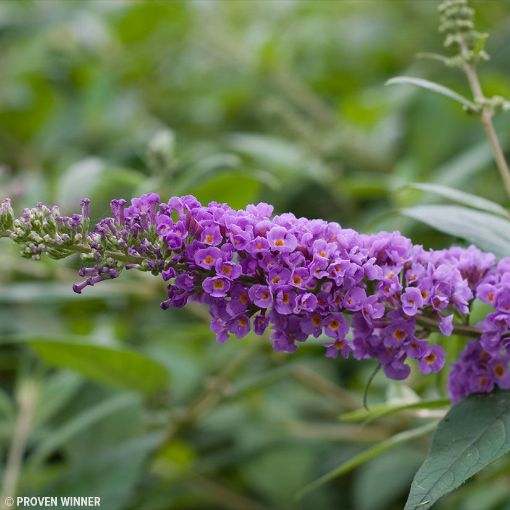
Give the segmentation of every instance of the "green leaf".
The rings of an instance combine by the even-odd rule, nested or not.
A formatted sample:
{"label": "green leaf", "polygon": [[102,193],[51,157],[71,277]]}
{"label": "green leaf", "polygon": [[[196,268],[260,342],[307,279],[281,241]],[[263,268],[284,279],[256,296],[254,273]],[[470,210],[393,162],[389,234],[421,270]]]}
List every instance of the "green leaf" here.
{"label": "green leaf", "polygon": [[408,187],[415,189],[433,193],[470,207],[508,218],[509,218],[509,214],[507,210],[497,203],[476,195],[464,192],[444,185],[427,183],[412,183]]}
{"label": "green leaf", "polygon": [[83,382],[83,381],[76,373],[65,371],[56,371],[45,378],[40,391],[40,396],[35,414],[34,421],[39,427],[44,425],[55,415],[60,411],[73,399]]}
{"label": "green leaf", "polygon": [[244,207],[249,203],[255,200],[261,188],[261,182],[254,178],[237,172],[225,172],[210,179],[202,183],[191,190],[194,195],[203,203],[206,204],[212,201],[225,202],[234,208],[240,208]]}
{"label": "green leaf", "polygon": [[0,388],[0,417],[4,417],[14,422],[15,416],[16,414],[15,407],[12,401],[6,391]]}
{"label": "green leaf", "polygon": [[363,408],[343,414],[340,417],[342,421],[351,422],[358,422],[362,421],[367,423],[380,418],[404,411],[411,410],[419,410],[440,409],[449,406],[451,401],[444,399],[438,399],[438,400],[411,402],[413,403],[391,402],[373,406],[368,410]]}
{"label": "green leaf", "polygon": [[[144,473],[147,457],[162,439],[160,433],[151,432],[105,449],[102,455],[92,457],[84,456],[80,464],[64,470],[60,476],[44,487],[44,495],[59,496],[74,496],[78,494],[91,494],[101,498],[101,506],[110,510],[119,510],[127,507],[134,497],[134,491]],[[63,506],[60,510],[66,510]]]}
{"label": "green leaf", "polygon": [[94,426],[106,418],[128,407],[132,407],[138,400],[135,394],[123,393],[103,400],[94,406],[75,416],[67,422],[54,430],[38,444],[38,446],[30,457],[29,462],[30,467],[34,467],[44,460],[55,451],[62,446],[66,444],[76,436]]}
{"label": "green leaf", "polygon": [[433,439],[430,452],[414,478],[405,510],[428,510],[439,498],[457,488],[472,476],[501,456],[510,451],[510,392],[496,392],[498,393],[472,396],[455,405],[440,423]]}
{"label": "green leaf", "polygon": [[88,197],[92,199],[91,210],[92,216],[95,217],[107,211],[107,205],[112,198],[124,198],[129,199],[143,180],[143,175],[130,169],[112,166],[98,158],[89,157],[75,163],[66,170],[60,179],[57,191],[57,202],[64,212],[76,212],[83,197]]}
{"label": "green leaf", "polygon": [[[353,498],[356,510],[379,510],[388,508],[406,493],[412,480],[413,474],[419,467],[423,460],[423,454],[419,449],[403,446],[386,453],[367,463],[356,472],[353,485]],[[391,483],[388,483],[388,473],[391,473]]]}
{"label": "green leaf", "polygon": [[481,248],[492,252],[501,258],[510,255],[510,222],[498,216],[460,206],[440,205],[423,205],[400,210],[402,214],[422,222],[442,232],[468,240]]}
{"label": "green leaf", "polygon": [[[125,508],[132,501],[134,490],[143,475],[147,457],[150,452],[164,437],[164,430],[148,432],[143,401],[141,397],[131,393],[113,397],[105,396],[111,393],[97,388],[86,387],[80,393],[80,398],[69,404],[66,409],[67,413],[60,416],[49,434],[41,435],[42,441],[36,443],[39,448],[46,443],[44,457],[48,457],[48,448],[62,453],[62,460],[53,462],[54,475],[42,486],[38,483],[39,491],[49,496],[72,496],[78,494],[90,494],[101,498],[101,506],[110,510]],[[65,424],[61,424],[64,415]]]}
{"label": "green leaf", "polygon": [[70,369],[79,373],[86,377],[98,382],[133,389],[147,393],[152,392],[165,386],[168,381],[168,374],[165,368],[156,361],[140,353],[123,348],[74,342],[73,341],[30,338],[25,340],[38,354],[45,362],[51,365]]}
{"label": "green leaf", "polygon": [[227,143],[232,150],[247,156],[282,180],[306,177],[319,181],[329,180],[332,176],[330,169],[319,160],[311,155],[298,144],[280,138],[252,133],[237,133],[228,137]]}
{"label": "green leaf", "polygon": [[422,436],[432,431],[438,425],[436,420],[420,427],[399,433],[383,441],[353,457],[349,460],[307,485],[297,493],[297,498],[300,499],[308,493],[318,488],[331,480],[347,473],[359,466],[383,453],[411,440]]}
{"label": "green leaf", "polygon": [[449,98],[472,110],[476,110],[478,105],[452,90],[444,86],[428,80],[412,77],[399,76],[391,79],[386,82],[386,85],[403,84],[412,85],[431,91]]}

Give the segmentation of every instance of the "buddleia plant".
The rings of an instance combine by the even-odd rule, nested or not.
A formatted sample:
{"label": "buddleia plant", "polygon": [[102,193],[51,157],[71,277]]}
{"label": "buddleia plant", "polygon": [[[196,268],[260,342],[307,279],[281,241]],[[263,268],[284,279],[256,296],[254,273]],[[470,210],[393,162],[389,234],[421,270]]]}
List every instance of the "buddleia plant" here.
{"label": "buddleia plant", "polygon": [[[212,337],[221,343],[253,333],[265,337],[276,351],[292,354],[305,342],[316,339],[327,358],[369,360],[391,380],[405,380],[415,365],[424,374],[448,372],[449,398],[362,411],[347,419],[373,419],[396,412],[452,407],[440,422],[426,414],[426,423],[396,435],[357,456],[302,489],[302,495],[387,450],[435,430],[430,453],[413,481],[406,510],[430,508],[435,502],[510,449],[510,222],[507,210],[499,204],[450,188],[416,183],[415,187],[458,201],[458,206],[418,206],[402,212],[474,244],[467,247],[456,246],[442,250],[428,250],[396,232],[360,233],[333,222],[300,218],[291,213],[274,215],[272,205],[260,202],[239,210],[218,202],[203,204],[190,194],[162,199],[156,192],[131,199],[111,201],[111,213],[91,226],[88,199],[83,198],[81,212],[65,217],[56,206],[39,204],[16,215],[8,198],[0,204],[0,236],[9,238],[20,246],[21,255],[38,261],[43,255],[59,260],[79,253],[82,264],[74,291],[79,294],[91,287],[119,277],[126,271],[142,271],[166,282],[166,293],[161,300],[162,310],[200,304],[208,310]],[[473,10],[465,0],[447,0],[440,4],[441,27],[449,55],[427,55],[464,72],[474,95],[469,99],[442,85],[418,78],[398,77],[388,83],[413,84],[457,101],[468,114],[479,116],[504,185],[510,196],[510,171],[493,125],[493,117],[509,108],[505,98],[484,96],[476,68],[489,57],[484,49],[486,35],[476,30]],[[453,336],[463,339],[465,346],[451,367],[447,366],[444,345]],[[166,158],[152,163],[172,166],[171,150]],[[480,319],[473,310],[482,302],[486,308]]]}

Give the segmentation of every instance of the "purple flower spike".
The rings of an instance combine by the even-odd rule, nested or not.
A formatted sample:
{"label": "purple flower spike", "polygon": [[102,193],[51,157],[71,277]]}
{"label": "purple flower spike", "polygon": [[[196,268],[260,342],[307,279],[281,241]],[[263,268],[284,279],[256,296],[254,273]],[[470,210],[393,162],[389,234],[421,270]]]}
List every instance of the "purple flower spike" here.
{"label": "purple flower spike", "polygon": [[[409,373],[408,358],[426,374],[439,371],[445,363],[444,350],[425,339],[438,330],[445,336],[472,331],[476,339],[469,343],[450,372],[449,389],[454,401],[472,393],[492,391],[495,387],[510,388],[510,258],[497,261],[495,257],[474,247],[427,250],[396,232],[382,232],[372,235],[365,235],[331,222],[298,218],[289,212],[272,217],[272,207],[267,204],[250,205],[240,211],[215,201],[204,206],[193,196],[173,197],[164,204],[153,192],[133,199],[128,207],[123,199],[111,201],[112,217],[103,218],[88,232],[89,199],[82,200],[82,215],[62,216],[57,208],[41,204],[16,218],[7,199],[0,204],[0,235],[7,236],[21,245],[24,256],[38,259],[45,253],[54,258],[67,257],[83,246],[85,265],[80,271],[83,281],[74,285],[75,292],[81,293],[85,287],[116,277],[125,269],[136,269],[161,276],[167,283],[168,298],[160,304],[163,309],[184,307],[190,301],[208,306],[212,329],[220,343],[227,341],[232,334],[242,339],[250,331],[262,336],[268,328],[275,351],[293,352],[302,341],[325,334],[332,340],[325,345],[327,357],[350,357],[376,360],[389,378],[404,379]],[[492,308],[478,324],[467,325],[475,297]]]}

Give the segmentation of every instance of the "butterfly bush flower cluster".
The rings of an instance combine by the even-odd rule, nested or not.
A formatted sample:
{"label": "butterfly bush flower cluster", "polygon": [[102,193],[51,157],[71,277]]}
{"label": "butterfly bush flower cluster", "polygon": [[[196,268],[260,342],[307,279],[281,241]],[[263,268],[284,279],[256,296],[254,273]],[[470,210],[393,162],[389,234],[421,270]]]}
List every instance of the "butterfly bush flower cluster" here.
{"label": "butterfly bush flower cluster", "polygon": [[[163,309],[184,307],[189,301],[207,305],[211,318],[211,329],[220,343],[232,337],[242,338],[252,331],[259,336],[268,331],[275,351],[294,352],[299,344],[310,338],[320,339],[329,358],[376,359],[390,379],[405,379],[410,373],[409,360],[415,360],[422,373],[438,372],[445,364],[445,350],[427,339],[436,330],[447,336],[455,332],[475,336],[452,369],[449,386],[452,397],[455,401],[470,393],[510,387],[510,260],[496,261],[494,255],[482,252],[474,247],[442,250],[425,250],[397,232],[381,232],[374,235],[364,235],[333,222],[300,218],[289,213],[273,216],[273,207],[262,202],[237,211],[224,204],[213,202],[204,207],[194,196],[174,197],[162,204],[157,194],[148,194],[130,201],[116,200],[111,202],[112,216],[103,219],[88,232],[88,200],[83,201],[81,214],[69,217],[61,216],[57,208],[42,206],[25,210],[17,220],[7,200],[0,207],[0,232],[22,245],[23,254],[37,258],[44,252],[57,258],[79,251],[85,263],[79,274],[86,279],[74,286],[76,293],[103,280],[115,278],[125,269],[137,269],[159,275],[167,282],[167,298],[160,304]],[[477,327],[468,326],[471,305],[476,297],[494,308]]]}
{"label": "butterfly bush flower cluster", "polygon": [[510,357],[510,257],[502,260],[482,278],[476,290],[477,298],[491,307],[494,311],[489,312],[484,319],[477,325],[481,332],[480,340],[470,342],[462,353],[458,362],[454,363],[450,376],[449,385],[450,394],[457,400],[472,393],[492,391],[496,386],[505,389],[510,389],[510,375],[508,368]]}

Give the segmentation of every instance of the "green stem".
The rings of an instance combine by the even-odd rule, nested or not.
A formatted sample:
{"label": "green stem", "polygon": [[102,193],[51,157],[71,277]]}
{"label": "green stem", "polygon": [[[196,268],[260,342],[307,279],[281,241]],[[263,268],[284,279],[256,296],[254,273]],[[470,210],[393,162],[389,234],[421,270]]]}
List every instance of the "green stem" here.
{"label": "green stem", "polygon": [[368,411],[369,411],[368,402],[368,393],[372,382],[375,377],[381,368],[381,364],[379,362],[372,372],[365,386],[363,394],[363,407]]}
{"label": "green stem", "polygon": [[37,388],[34,381],[22,381],[18,396],[18,414],[13,437],[11,442],[3,475],[2,486],[2,492],[0,498],[0,510],[6,510],[14,507],[5,502],[10,498],[15,498],[24,455],[32,426],[33,417],[37,401]]}
{"label": "green stem", "polygon": [[401,432],[384,441],[380,442],[373,447],[366,450],[355,456],[337,468],[329,472],[307,485],[296,494],[296,499],[300,499],[307,494],[333,479],[342,475],[350,471],[369,460],[404,443],[432,432],[437,427],[438,421],[432,421],[422,426]]}
{"label": "green stem", "polygon": [[172,422],[158,451],[163,450],[166,445],[170,443],[181,430],[185,426],[190,425],[196,421],[210,409],[214,407],[222,398],[232,376],[238,372],[248,361],[251,357],[257,345],[252,343],[250,348],[243,349],[228,363],[222,369],[210,382],[205,384],[203,389],[191,404]]}
{"label": "green stem", "polygon": [[[484,94],[477,74],[475,65],[468,61],[464,61],[463,68],[469,83],[475,102],[479,104],[481,108],[479,114],[480,120],[485,131],[492,151],[495,162],[508,195],[510,196],[510,170],[493,124],[492,120],[493,112],[490,107],[485,106],[486,98]],[[465,54],[469,51],[465,42],[463,41],[460,46],[463,54]]]}
{"label": "green stem", "polygon": [[[461,336],[473,337],[477,337],[481,335],[481,331],[474,327],[465,325],[455,324],[453,330],[453,334]],[[425,327],[430,330],[437,332],[441,332],[437,320],[429,317],[423,316],[416,316],[416,323]]]}

